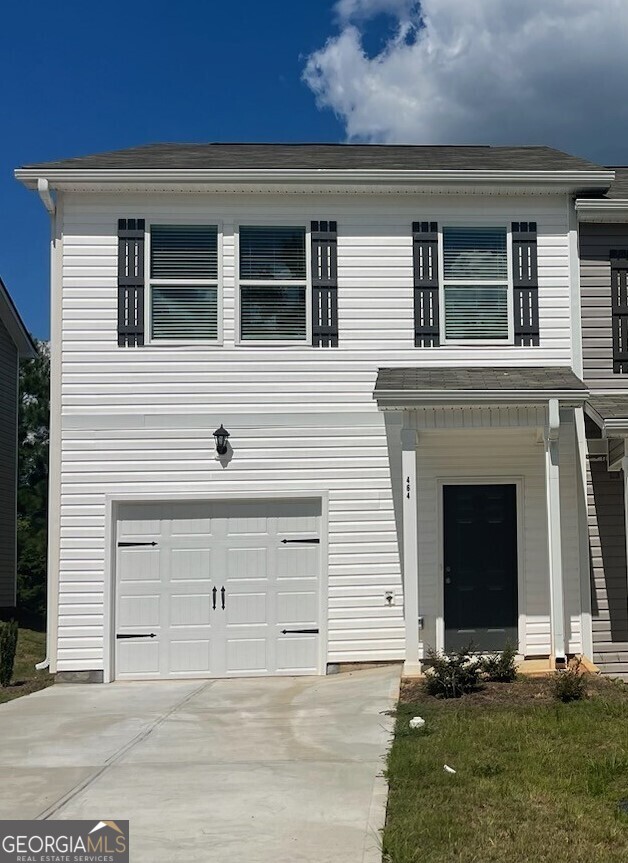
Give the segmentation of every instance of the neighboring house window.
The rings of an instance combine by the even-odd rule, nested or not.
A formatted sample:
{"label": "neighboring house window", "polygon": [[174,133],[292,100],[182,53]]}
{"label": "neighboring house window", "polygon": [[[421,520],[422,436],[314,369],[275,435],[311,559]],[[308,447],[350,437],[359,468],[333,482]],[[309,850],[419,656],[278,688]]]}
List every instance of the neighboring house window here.
{"label": "neighboring house window", "polygon": [[218,336],[218,228],[214,225],[152,225],[150,235],[150,337],[152,341],[216,341]]}
{"label": "neighboring house window", "polygon": [[443,256],[444,333],[446,341],[508,342],[510,335],[508,256],[508,233],[506,227],[443,227],[442,236]]}
{"label": "neighboring house window", "polygon": [[272,226],[240,226],[239,234],[240,341],[261,341],[302,342],[307,339],[307,300],[306,233],[304,227]]}

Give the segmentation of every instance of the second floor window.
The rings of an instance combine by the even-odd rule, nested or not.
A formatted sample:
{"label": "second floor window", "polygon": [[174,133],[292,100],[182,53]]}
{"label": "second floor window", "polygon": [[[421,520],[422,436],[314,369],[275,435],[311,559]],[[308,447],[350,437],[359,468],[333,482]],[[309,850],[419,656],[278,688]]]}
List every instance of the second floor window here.
{"label": "second floor window", "polygon": [[218,337],[218,230],[216,225],[152,225],[150,239],[150,337],[152,341],[216,341]]}
{"label": "second floor window", "polygon": [[510,337],[508,258],[508,235],[506,227],[444,227],[442,235],[443,253],[443,278],[445,339],[449,342],[507,342]]}
{"label": "second floor window", "polygon": [[240,341],[256,342],[304,342],[307,337],[307,297],[306,236],[305,227],[273,226],[240,226],[239,234]]}

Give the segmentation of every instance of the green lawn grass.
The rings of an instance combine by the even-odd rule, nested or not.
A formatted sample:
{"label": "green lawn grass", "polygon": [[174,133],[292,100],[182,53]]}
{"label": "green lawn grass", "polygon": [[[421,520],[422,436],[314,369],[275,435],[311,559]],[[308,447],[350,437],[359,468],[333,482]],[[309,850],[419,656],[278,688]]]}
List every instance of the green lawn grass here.
{"label": "green lawn grass", "polygon": [[36,671],[34,666],[46,656],[46,638],[45,633],[31,629],[20,627],[18,637],[17,652],[12,681],[8,687],[0,687],[0,703],[8,701],[41,689],[53,683],[53,678],[47,670]]}
{"label": "green lawn grass", "polygon": [[[425,696],[417,684],[405,687],[398,710],[394,743],[388,759],[389,796],[387,822],[383,837],[384,859],[393,863],[618,863],[628,862],[628,816],[617,807],[620,800],[628,801],[628,686],[591,677],[589,697],[584,701],[564,704],[553,701],[547,680],[520,680],[513,684],[488,684],[482,692],[449,702]],[[425,731],[410,731],[407,721],[418,714],[428,722]],[[453,776],[443,770],[445,763],[458,771]]]}

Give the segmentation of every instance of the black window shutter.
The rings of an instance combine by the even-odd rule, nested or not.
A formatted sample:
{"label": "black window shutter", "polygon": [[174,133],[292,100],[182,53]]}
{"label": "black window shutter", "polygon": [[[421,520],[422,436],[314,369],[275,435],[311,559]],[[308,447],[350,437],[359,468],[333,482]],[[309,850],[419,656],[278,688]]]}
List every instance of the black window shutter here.
{"label": "black window shutter", "polygon": [[612,325],[613,363],[613,373],[622,374],[628,373],[628,249],[610,251],[611,275]]}
{"label": "black window shutter", "polygon": [[312,268],[312,346],[317,347],[338,347],[337,247],[337,221],[311,221]]}
{"label": "black window shutter", "polygon": [[414,300],[415,347],[435,347],[439,345],[439,291],[438,268],[438,223],[425,221],[412,223],[413,246]]}
{"label": "black window shutter", "polygon": [[537,222],[512,222],[512,233],[513,286],[514,292],[513,302],[514,318],[514,345],[525,346],[538,346],[540,342],[539,328],[537,239]]}
{"label": "black window shutter", "polygon": [[144,239],[145,219],[118,219],[118,345],[122,347],[144,346]]}

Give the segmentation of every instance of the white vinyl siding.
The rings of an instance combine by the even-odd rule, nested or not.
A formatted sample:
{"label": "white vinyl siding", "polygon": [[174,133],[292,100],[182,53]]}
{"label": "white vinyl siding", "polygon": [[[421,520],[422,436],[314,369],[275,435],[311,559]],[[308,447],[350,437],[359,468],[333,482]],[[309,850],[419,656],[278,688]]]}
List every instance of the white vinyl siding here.
{"label": "white vinyl siding", "polygon": [[218,337],[219,328],[218,313],[218,228],[212,225],[164,225],[152,224],[150,235],[150,338],[154,341],[184,342],[190,340],[215,341]]}
{"label": "white vinyl siding", "polygon": [[442,233],[445,336],[447,340],[457,341],[474,340],[509,340],[509,324],[508,235],[505,227],[469,227],[444,227]]}
{"label": "white vinyl siding", "polygon": [[[109,579],[105,560],[106,496],[156,494],[166,500],[186,494],[329,492],[329,545],[328,568],[329,662],[401,659],[405,653],[398,528],[392,498],[392,473],[401,469],[389,456],[385,422],[371,395],[379,366],[571,365],[570,282],[567,199],[562,196],[346,195],[294,194],[60,193],[63,236],[62,377],[62,454],[60,500],[59,638],[57,652],[60,670],[103,668],[104,591]],[[450,343],[431,349],[414,348],[412,241],[411,224],[419,212],[442,224],[469,223],[480,211],[496,225],[515,219],[538,221],[540,347]],[[215,351],[193,342],[175,350],[159,341],[139,350],[117,347],[117,220],[123,212],[145,217],[148,223],[220,223],[223,239],[220,283],[224,309],[223,347]],[[237,224],[307,224],[316,217],[337,219],[340,347],[333,351],[315,350],[306,344],[274,346],[239,343]],[[212,432],[222,421],[231,434],[234,456],[226,468],[216,461]],[[469,459],[463,434],[456,457],[460,473]],[[385,605],[385,591],[394,592],[394,606]]]}
{"label": "white vinyl siding", "polygon": [[239,232],[240,327],[240,337],[242,341],[282,341],[295,342],[304,341],[307,336],[307,295],[306,236],[304,227],[274,226],[241,226]]}

